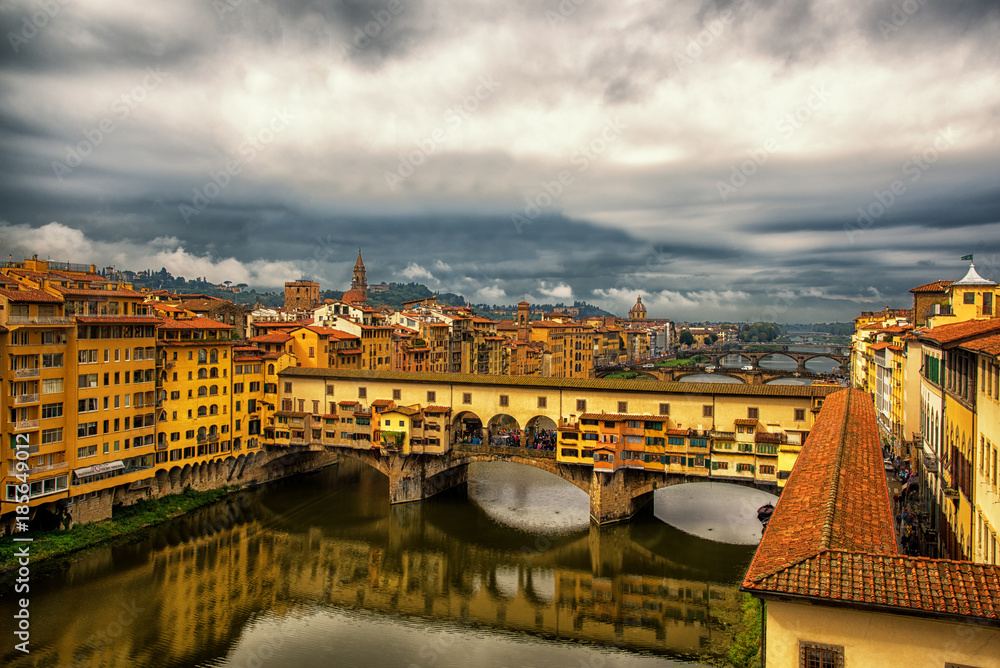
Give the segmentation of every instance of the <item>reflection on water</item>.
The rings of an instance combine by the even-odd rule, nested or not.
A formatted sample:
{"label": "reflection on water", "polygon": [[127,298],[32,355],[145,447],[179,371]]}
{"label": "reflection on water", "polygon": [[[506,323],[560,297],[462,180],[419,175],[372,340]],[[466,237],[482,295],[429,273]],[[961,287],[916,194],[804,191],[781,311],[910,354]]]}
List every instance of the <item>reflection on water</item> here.
{"label": "reflection on water", "polygon": [[[422,503],[389,506],[387,479],[363,465],[348,461],[325,471],[246,492],[153,531],[146,539],[126,546],[94,551],[60,571],[32,580],[32,652],[29,657],[7,649],[4,665],[115,666],[230,666],[585,665],[648,666],[650,656],[678,658],[723,654],[740,609],[737,586],[753,553],[753,546],[713,542],[669,526],[649,513],[629,523],[600,528],[579,521],[580,491],[564,481],[538,479],[533,469],[490,464],[470,471],[469,493],[458,489]],[[11,618],[0,620],[0,632],[11,638]]]}
{"label": "reflection on water", "polygon": [[785,385],[806,386],[811,385],[813,381],[807,378],[780,378],[768,381],[764,384],[773,385]]}
{"label": "reflection on water", "polygon": [[762,527],[757,518],[757,508],[768,503],[776,503],[778,497],[763,490],[720,483],[701,483],[667,487],[656,491],[654,501],[654,513],[656,517],[671,525],[701,538],[728,543],[757,546],[762,536]]}

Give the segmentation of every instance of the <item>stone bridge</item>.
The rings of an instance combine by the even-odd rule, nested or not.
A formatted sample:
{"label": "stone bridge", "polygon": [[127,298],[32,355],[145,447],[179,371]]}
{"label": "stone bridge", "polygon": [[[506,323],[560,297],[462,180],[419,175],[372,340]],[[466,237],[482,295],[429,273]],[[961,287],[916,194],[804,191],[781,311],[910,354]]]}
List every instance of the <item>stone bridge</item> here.
{"label": "stone bridge", "polygon": [[[748,361],[756,369],[762,359],[771,356],[787,358],[797,363],[797,372],[802,373],[811,373],[804,364],[810,360],[824,358],[839,363],[842,368],[847,368],[850,358],[848,349],[834,347],[818,346],[818,348],[832,348],[841,352],[819,352],[792,351],[788,348],[802,348],[808,346],[800,345],[783,345],[779,346],[772,346],[770,350],[747,350],[736,348],[723,349],[716,352],[702,350],[699,354],[709,358],[709,364],[719,366],[722,360],[731,355],[739,355]],[[848,354],[842,354],[846,349]]]}
{"label": "stone bridge", "polygon": [[[691,476],[622,468],[611,473],[594,471],[591,467],[557,463],[554,452],[502,447],[460,444],[446,455],[383,453],[377,448],[355,448],[343,446],[326,446],[328,450],[363,462],[389,477],[390,502],[396,504],[422,500],[467,482],[468,465],[477,462],[508,462],[530,466],[556,475],[589,494],[591,520],[600,525],[627,520],[652,501],[654,491],[659,488],[683,483],[713,481],[709,476]],[[754,487],[754,481],[725,480],[734,484]]]}
{"label": "stone bridge", "polygon": [[[749,385],[761,385],[777,379],[788,378],[797,378],[806,375],[813,380],[833,380],[829,374],[818,374],[807,371],[803,373],[798,371],[781,371],[758,369],[751,371],[744,371],[738,368],[720,367],[714,373],[718,375],[735,377]],[[666,382],[679,381],[687,376],[706,374],[705,369],[699,366],[689,366],[687,367],[660,367],[653,369],[646,369],[634,368],[630,370],[647,378]],[[615,369],[599,372],[597,377],[602,377],[615,373],[620,373],[624,369]]]}

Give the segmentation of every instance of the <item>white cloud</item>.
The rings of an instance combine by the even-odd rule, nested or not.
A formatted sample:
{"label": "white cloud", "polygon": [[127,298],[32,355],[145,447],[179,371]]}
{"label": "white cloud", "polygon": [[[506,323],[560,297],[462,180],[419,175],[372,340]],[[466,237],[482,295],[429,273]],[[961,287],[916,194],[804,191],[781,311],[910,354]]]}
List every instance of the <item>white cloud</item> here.
{"label": "white cloud", "polygon": [[27,257],[37,253],[39,258],[95,265],[99,268],[110,266],[135,270],[165,268],[173,275],[188,278],[205,277],[209,282],[220,283],[225,280],[261,288],[279,288],[286,282],[301,277],[301,271],[295,263],[261,259],[246,261],[209,255],[197,255],[187,252],[178,239],[171,237],[159,237],[147,244],[139,244],[126,239],[110,242],[89,239],[83,232],[57,222],[51,222],[39,228],[2,222],[0,226],[0,237],[3,247]]}
{"label": "white cloud", "polygon": [[549,289],[543,281],[539,288],[539,292],[543,295],[550,298],[560,300],[569,300],[573,298],[572,287],[565,283],[561,283]]}
{"label": "white cloud", "polygon": [[436,278],[425,268],[415,262],[411,262],[408,266],[399,273],[401,274],[411,281],[429,280],[434,282],[438,282]]}
{"label": "white cloud", "polygon": [[451,266],[439,259],[437,259],[434,264],[434,268],[439,271],[444,271],[446,272],[451,270]]}

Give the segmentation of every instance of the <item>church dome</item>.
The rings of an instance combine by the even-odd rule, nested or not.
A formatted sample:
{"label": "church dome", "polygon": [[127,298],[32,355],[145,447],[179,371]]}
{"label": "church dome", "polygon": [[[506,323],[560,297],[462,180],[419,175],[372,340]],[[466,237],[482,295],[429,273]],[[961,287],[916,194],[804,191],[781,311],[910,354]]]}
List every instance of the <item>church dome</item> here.
{"label": "church dome", "polygon": [[642,318],[646,318],[646,310],[644,306],[641,301],[641,296],[637,297],[637,301],[635,305],[630,309],[629,313],[630,317],[636,318],[637,317]]}

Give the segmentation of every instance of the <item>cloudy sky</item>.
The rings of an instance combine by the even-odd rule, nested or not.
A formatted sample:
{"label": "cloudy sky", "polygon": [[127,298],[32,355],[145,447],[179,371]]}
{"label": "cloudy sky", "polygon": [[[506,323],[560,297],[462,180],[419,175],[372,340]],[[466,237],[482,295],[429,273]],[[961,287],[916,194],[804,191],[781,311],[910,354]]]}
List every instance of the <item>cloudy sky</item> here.
{"label": "cloudy sky", "polygon": [[666,0],[176,0],[148,3],[109,0],[0,0],[0,66],[0,251],[17,259],[29,255],[137,269],[167,267],[173,274],[273,288],[301,276],[318,279],[325,288],[346,289],[358,247],[363,247],[370,283],[413,280],[481,302],[586,300],[622,314],[642,294],[652,316],[682,319],[810,321],[847,320],[862,310],[907,305],[913,285],[965,275],[962,256],[973,252],[981,274],[1000,280],[1000,4],[995,0]]}

